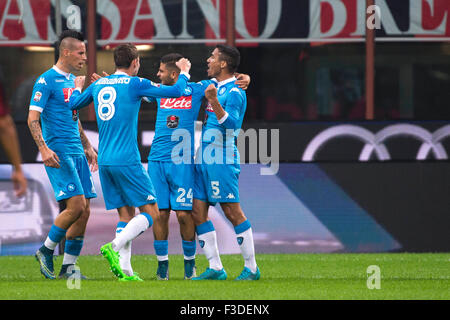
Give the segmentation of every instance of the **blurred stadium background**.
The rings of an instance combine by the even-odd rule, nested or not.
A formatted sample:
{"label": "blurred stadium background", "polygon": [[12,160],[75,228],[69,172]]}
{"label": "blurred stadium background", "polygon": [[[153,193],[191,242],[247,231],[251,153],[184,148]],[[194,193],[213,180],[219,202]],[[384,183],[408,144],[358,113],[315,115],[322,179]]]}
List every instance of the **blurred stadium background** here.
{"label": "blurred stadium background", "polygon": [[[120,43],[131,42],[139,45],[141,56],[141,76],[155,81],[160,56],[170,52],[180,52],[192,61],[192,81],[206,79],[206,60],[215,44],[226,43],[238,46],[242,57],[240,72],[251,75],[252,82],[247,92],[248,106],[243,126],[244,132],[255,129],[258,134],[247,139],[241,150],[243,163],[240,184],[242,206],[253,225],[257,253],[343,252],[450,252],[450,246],[450,58],[450,1],[446,0],[146,0],[0,0],[0,103],[7,105],[15,121],[19,135],[25,171],[29,179],[29,192],[22,200],[15,197],[9,180],[11,168],[4,152],[0,149],[0,255],[32,255],[45,239],[54,217],[59,211],[37,150],[26,123],[32,87],[37,77],[55,62],[54,44],[60,31],[69,28],[81,30],[87,39],[88,64],[79,75],[113,71],[112,49]],[[105,211],[98,175],[94,173],[94,179],[99,197],[92,202],[92,211],[82,254],[98,254],[99,246],[113,238],[117,221],[117,213]],[[155,104],[143,103],[140,117],[139,140],[142,158],[145,162],[150,149],[156,114]],[[239,253],[230,225],[217,208],[211,208],[211,217],[218,231],[219,250],[223,253]],[[91,108],[81,113],[84,128],[93,144],[99,144],[94,112]],[[134,254],[153,254],[153,234],[149,231],[133,243]],[[176,219],[172,214],[169,253],[181,253],[181,243]],[[261,175],[261,169],[273,165],[278,153],[280,161],[272,175]],[[367,19],[375,23],[380,19],[379,28],[367,28]],[[257,147],[259,157],[250,157],[248,150]],[[377,4],[379,11],[366,11],[366,6]],[[268,164],[266,154],[274,160]]]}

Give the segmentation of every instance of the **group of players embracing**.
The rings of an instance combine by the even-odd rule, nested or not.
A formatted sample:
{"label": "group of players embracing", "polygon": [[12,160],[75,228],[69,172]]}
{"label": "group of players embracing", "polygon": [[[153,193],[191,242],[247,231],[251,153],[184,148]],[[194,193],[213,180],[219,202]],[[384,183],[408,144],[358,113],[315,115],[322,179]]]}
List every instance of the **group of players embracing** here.
{"label": "group of players embracing", "polygon": [[[62,239],[66,238],[63,262],[58,278],[69,278],[81,251],[90,210],[90,201],[96,194],[91,173],[98,170],[106,209],[117,209],[119,218],[114,239],[101,247],[100,252],[109,262],[111,270],[120,281],[143,281],[131,266],[131,241],[153,226],[154,247],[158,262],[157,279],[169,280],[168,234],[170,211],[175,211],[179,222],[184,256],[184,278],[194,280],[226,280],[227,275],[220,259],[215,228],[208,216],[208,207],[219,202],[225,215],[234,227],[236,238],[244,260],[244,268],[236,280],[259,280],[260,271],[256,263],[253,237],[251,225],[240,206],[238,182],[240,170],[240,158],[235,142],[243,121],[247,103],[245,91],[251,81],[248,75],[236,73],[240,62],[239,50],[231,46],[217,45],[207,60],[209,81],[189,82],[191,62],[178,53],[170,53],[162,57],[157,75],[161,85],[137,76],[140,66],[139,53],[133,44],[118,45],[114,50],[115,74],[91,75],[91,84],[83,91],[85,76],[75,77],[72,73],[81,70],[86,62],[86,51],[83,36],[76,31],[66,30],[59,37],[59,59],[53,67],[38,77],[34,86],[29,109],[28,125],[40,152],[57,201],[65,201],[65,209],[56,217],[44,243],[35,255],[43,275],[49,279],[55,279],[53,260],[54,249]],[[143,100],[156,102],[158,106],[154,138],[148,158],[147,171],[142,165],[137,141],[139,109]],[[77,111],[93,102],[95,110],[99,133],[98,157],[83,131]],[[203,99],[207,102],[203,124],[201,143],[194,158],[194,128]],[[195,266],[196,235],[210,266],[197,277]],[[180,149],[180,137],[185,143]]]}

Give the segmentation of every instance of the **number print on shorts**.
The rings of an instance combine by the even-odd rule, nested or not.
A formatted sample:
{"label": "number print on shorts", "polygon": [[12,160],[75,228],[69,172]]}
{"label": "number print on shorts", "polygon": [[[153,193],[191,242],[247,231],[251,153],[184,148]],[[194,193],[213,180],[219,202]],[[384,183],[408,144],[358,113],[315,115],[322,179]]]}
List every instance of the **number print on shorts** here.
{"label": "number print on shorts", "polygon": [[108,121],[114,116],[115,112],[115,107],[114,103],[116,99],[116,90],[112,87],[105,87],[100,90],[100,91],[98,95],[98,103],[99,101],[98,110],[98,114],[101,120],[106,121]]}
{"label": "number print on shorts", "polygon": [[[176,200],[176,201],[180,203],[185,203],[187,198],[189,201],[191,204],[193,200],[193,195],[192,188],[189,188],[187,194],[186,194],[186,190],[183,188],[179,188],[178,191],[180,193]],[[186,195],[186,197],[185,196]]]}
{"label": "number print on shorts", "polygon": [[211,181],[211,186],[213,193],[214,196],[218,196],[220,192],[219,185],[219,181]]}

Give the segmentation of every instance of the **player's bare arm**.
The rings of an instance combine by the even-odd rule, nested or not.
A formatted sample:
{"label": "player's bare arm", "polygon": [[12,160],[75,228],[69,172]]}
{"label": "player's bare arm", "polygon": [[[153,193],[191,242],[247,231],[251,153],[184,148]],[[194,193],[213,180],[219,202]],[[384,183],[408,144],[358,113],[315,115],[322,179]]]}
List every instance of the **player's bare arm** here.
{"label": "player's bare arm", "polygon": [[59,158],[57,154],[47,146],[44,140],[42,135],[42,131],[40,123],[40,112],[34,110],[30,110],[28,117],[28,125],[32,136],[41,154],[44,165],[51,167],[58,168],[60,167],[59,162]]}
{"label": "player's bare arm", "polygon": [[191,67],[191,63],[187,58],[183,58],[176,62],[177,67],[183,72],[189,73]]}
{"label": "player's bare arm", "polygon": [[11,175],[11,179],[13,182],[16,195],[19,197],[24,195],[26,191],[27,187],[27,181],[23,173],[21,163],[22,161],[17,133],[13,119],[10,115],[5,115],[7,116],[0,117],[0,143],[2,144],[8,158],[13,166],[13,170]]}
{"label": "player's bare arm", "polygon": [[251,80],[250,76],[246,74],[235,73],[235,76],[237,80],[235,83],[239,86],[240,89],[247,90]]}
{"label": "player's bare arm", "polygon": [[92,74],[90,80],[91,78],[91,83],[92,83],[100,79],[100,78],[109,76],[110,75],[106,72],[104,71],[102,72],[103,76],[98,75],[100,74],[94,73]]}
{"label": "player's bare arm", "polygon": [[216,116],[219,120],[223,118],[226,114],[225,110],[223,109],[218,100],[217,95],[217,88],[212,84],[210,84],[205,91],[205,96],[209,103],[213,109]]}
{"label": "player's bare arm", "polygon": [[85,80],[85,76],[77,76],[74,81],[75,85],[75,88],[78,89],[82,90],[84,86]]}
{"label": "player's bare arm", "polygon": [[91,172],[96,172],[98,169],[98,165],[97,158],[98,156],[96,152],[89,141],[83,129],[80,120],[78,124],[79,125],[79,129],[80,137],[86,157],[90,168]]}

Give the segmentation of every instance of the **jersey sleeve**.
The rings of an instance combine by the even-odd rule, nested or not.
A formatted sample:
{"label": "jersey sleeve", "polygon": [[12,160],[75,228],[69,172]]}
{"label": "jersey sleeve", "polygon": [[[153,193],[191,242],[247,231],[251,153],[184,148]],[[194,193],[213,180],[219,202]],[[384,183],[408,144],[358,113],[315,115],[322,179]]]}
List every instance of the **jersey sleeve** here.
{"label": "jersey sleeve", "polygon": [[188,77],[186,74],[182,73],[179,77],[177,82],[172,86],[168,86],[164,85],[156,84],[151,81],[147,79],[140,78],[136,78],[136,82],[135,90],[138,97],[157,98],[176,98],[182,96],[187,85]]}
{"label": "jersey sleeve", "polygon": [[214,77],[213,79],[207,80],[202,80],[196,83],[201,86],[199,87],[203,89],[203,93],[205,91],[207,87],[211,84],[213,84],[217,87],[218,82],[217,81]]}
{"label": "jersey sleeve", "polygon": [[91,84],[83,93],[78,89],[74,90],[71,96],[70,95],[69,108],[72,110],[78,110],[89,105],[89,104],[93,102],[92,90],[93,84]]}
{"label": "jersey sleeve", "polygon": [[225,117],[219,120],[219,124],[220,124],[227,129],[234,129],[234,130],[239,128],[239,121],[241,114],[240,114],[243,109],[243,105],[245,102],[242,92],[237,88],[232,88],[229,93],[226,101],[224,106],[223,106],[227,113]]}
{"label": "jersey sleeve", "polygon": [[47,84],[44,77],[40,77],[36,82],[33,88],[32,96],[31,97],[29,109],[37,111],[42,113],[46,106],[47,102],[51,95],[52,91],[50,87]]}

